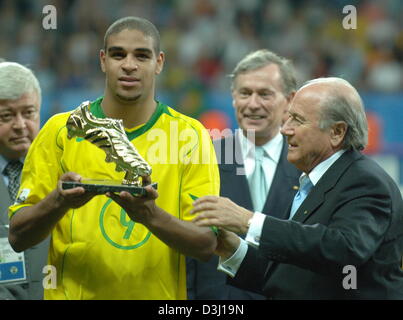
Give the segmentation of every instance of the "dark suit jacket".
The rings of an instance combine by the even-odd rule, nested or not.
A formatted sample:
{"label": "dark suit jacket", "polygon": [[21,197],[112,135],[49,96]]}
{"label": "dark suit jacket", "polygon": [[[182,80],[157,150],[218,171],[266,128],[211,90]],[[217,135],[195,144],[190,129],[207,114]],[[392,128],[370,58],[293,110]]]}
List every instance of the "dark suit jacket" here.
{"label": "dark suit jacket", "polygon": [[[267,217],[264,224],[259,249],[254,249],[249,246],[248,252],[232,283],[243,288],[262,289],[266,297],[276,299],[403,299],[403,271],[402,266],[403,244],[403,203],[401,194],[395,183],[375,162],[355,151],[347,151],[336,161],[322,177],[299,208],[291,221],[280,220],[273,217]],[[342,273],[346,265],[354,266],[356,273],[355,283],[351,271]],[[268,262],[265,272],[255,268],[256,263]],[[345,289],[345,283],[356,284],[356,289]]]}
{"label": "dark suit jacket", "polygon": [[[38,300],[43,299],[43,290],[42,281],[45,275],[46,274],[42,274],[42,269],[47,263],[47,258],[49,243],[49,238],[41,243],[25,251],[24,252],[25,261],[26,265],[27,283],[19,284],[0,284],[0,300],[28,300]],[[8,189],[4,183],[3,178],[0,173],[0,237],[8,237],[8,229],[4,226],[9,224],[8,213],[8,206],[11,205],[11,200],[9,196]]]}
{"label": "dark suit jacket", "polygon": [[[213,257],[209,262],[205,263],[188,258],[187,260],[188,276],[188,299],[211,299],[234,300],[264,299],[264,296],[236,288],[226,284],[226,277],[225,273],[217,271],[218,257]],[[231,136],[224,139],[215,141],[214,144],[219,164],[220,177],[221,181],[220,196],[227,197],[239,205],[249,210],[253,211],[253,206],[250,194],[248,182],[244,173],[243,158],[238,140]],[[287,143],[285,138],[283,144],[280,158],[266,202],[264,206],[263,213],[282,219],[287,217],[287,209],[293,198],[296,192],[294,186],[298,186],[298,180],[302,173],[287,161]]]}

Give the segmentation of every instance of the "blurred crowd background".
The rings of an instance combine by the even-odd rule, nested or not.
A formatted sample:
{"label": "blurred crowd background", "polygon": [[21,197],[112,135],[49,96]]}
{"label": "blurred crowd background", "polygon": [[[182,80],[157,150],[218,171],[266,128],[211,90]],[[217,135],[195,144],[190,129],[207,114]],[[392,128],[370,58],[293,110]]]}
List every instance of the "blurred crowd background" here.
{"label": "blurred crowd background", "polygon": [[[181,112],[199,119],[209,128],[236,128],[230,93],[230,82],[227,76],[242,57],[249,52],[261,48],[267,48],[292,60],[297,70],[299,85],[311,78],[333,75],[345,78],[355,86],[363,97],[370,123],[370,145],[366,152],[379,160],[392,176],[403,186],[403,0],[150,0],[0,0],[0,57],[27,65],[35,71],[43,88],[42,124],[55,113],[72,109],[85,100],[91,100],[103,94],[104,76],[99,67],[98,53],[103,44],[103,36],[108,26],[115,20],[124,16],[133,15],[149,18],[161,32],[162,49],[166,54],[165,69],[158,79],[157,98]],[[44,5],[54,5],[57,10],[57,30],[44,30],[42,21],[46,15],[42,12]],[[357,29],[343,29],[343,20],[347,14],[342,11],[345,5],[353,5],[357,10]]]}

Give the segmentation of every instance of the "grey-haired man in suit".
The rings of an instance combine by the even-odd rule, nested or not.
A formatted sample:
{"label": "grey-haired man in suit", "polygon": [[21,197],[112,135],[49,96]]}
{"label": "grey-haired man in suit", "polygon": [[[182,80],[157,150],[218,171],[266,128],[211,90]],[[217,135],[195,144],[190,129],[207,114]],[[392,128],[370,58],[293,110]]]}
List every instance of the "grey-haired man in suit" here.
{"label": "grey-haired man in suit", "polygon": [[[221,183],[220,190],[220,195],[231,199],[238,205],[253,211],[257,211],[283,219],[287,218],[287,207],[296,193],[300,171],[290,164],[287,160],[287,142],[280,132],[280,128],[296,90],[296,84],[295,73],[290,61],[266,49],[261,49],[253,52],[244,57],[237,65],[231,74],[232,84],[231,88],[234,107],[238,124],[240,128],[234,135],[215,141],[215,147],[219,165]],[[239,289],[227,284],[225,274],[217,271],[218,258],[216,256],[207,263],[201,262],[188,258],[188,299],[226,300],[260,300],[265,298],[258,293]]]}
{"label": "grey-haired man in suit", "polygon": [[[234,277],[232,283],[243,288],[260,289],[268,299],[403,299],[403,270],[401,266],[403,247],[403,201],[399,188],[381,167],[360,152],[367,145],[368,127],[362,100],[356,89],[345,80],[338,78],[319,78],[308,82],[298,90],[290,106],[288,118],[282,128],[282,132],[288,139],[288,161],[303,172],[300,178],[300,189],[287,210],[288,220],[267,216],[244,209],[227,199],[209,196],[194,201],[193,213],[199,213],[193,222],[200,226],[213,225],[228,230],[220,232],[216,254],[220,255],[220,269]],[[246,235],[245,240],[239,238],[233,232]]]}
{"label": "grey-haired man in suit", "polygon": [[8,241],[8,218],[7,209],[15,200],[19,186],[19,181],[23,162],[31,143],[39,131],[40,119],[41,90],[37,79],[30,69],[17,63],[12,62],[0,61],[0,194],[0,248],[1,252],[0,267],[0,299],[15,300],[36,300],[43,299],[42,270],[46,263],[48,247],[48,240],[22,253],[17,254],[10,247]]}

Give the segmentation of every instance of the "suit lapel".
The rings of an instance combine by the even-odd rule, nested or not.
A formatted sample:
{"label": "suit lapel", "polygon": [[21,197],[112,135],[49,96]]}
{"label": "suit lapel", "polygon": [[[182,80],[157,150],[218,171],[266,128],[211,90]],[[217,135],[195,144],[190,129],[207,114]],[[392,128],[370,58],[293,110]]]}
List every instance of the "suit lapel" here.
{"label": "suit lapel", "polygon": [[315,213],[316,209],[322,204],[325,198],[325,194],[331,189],[332,189],[337,182],[345,171],[351,164],[354,161],[358,159],[363,156],[359,152],[355,151],[346,151],[325,173],[311,191],[305,200],[298,209],[294,216],[292,220],[298,221],[304,223],[311,215]]}
{"label": "suit lapel", "polygon": [[[241,148],[239,141],[235,136],[231,136],[213,142],[215,147],[220,170],[221,182],[221,195],[236,200],[237,204],[253,211],[253,207],[248,182],[245,173]],[[283,138],[283,144],[280,157],[266,201],[262,211],[264,213],[279,218],[284,219],[288,218],[289,210],[283,209],[291,206],[291,203],[298,187],[298,179],[301,173],[297,168],[287,161],[288,145],[286,139]]]}
{"label": "suit lapel", "polygon": [[[233,199],[237,199],[237,204],[253,211],[253,204],[251,198],[249,186],[245,173],[241,148],[239,141],[234,135],[218,141],[214,141],[220,165],[221,183],[225,190],[230,190],[231,194],[222,193],[221,196],[227,196]],[[280,157],[266,201],[264,206],[262,212],[278,218],[284,219],[288,218],[288,214],[289,210],[284,210],[288,205],[291,206],[292,199],[298,187],[298,179],[301,172],[288,162],[287,158],[288,148],[286,139],[283,139],[283,144]],[[218,147],[218,143],[221,145]]]}
{"label": "suit lapel", "polygon": [[[351,163],[362,156],[359,152],[353,151],[347,151],[329,168],[319,181],[299,208],[292,219],[292,220],[304,223],[324,201],[326,192],[333,188],[343,173]],[[273,274],[273,269],[278,267],[279,263],[274,261],[269,261],[267,267],[265,274],[265,280],[268,274]],[[291,203],[288,212],[289,213],[291,207]]]}
{"label": "suit lapel", "polygon": [[[249,189],[249,187],[245,172],[241,147],[238,140],[235,136],[229,136],[214,143],[216,150],[217,158],[219,162],[222,189],[221,196],[226,196],[230,198],[239,200],[237,204],[244,207],[249,210],[253,210],[253,206]],[[218,142],[220,145],[220,150],[217,149]]]}
{"label": "suit lapel", "polygon": [[2,175],[0,175],[0,224],[4,224],[8,226],[9,222],[7,211],[8,207],[11,203],[11,200],[9,196],[8,189],[5,184]]}
{"label": "suit lapel", "polygon": [[294,183],[300,173],[298,171],[293,165],[288,162],[287,157],[288,147],[287,142],[285,138],[283,138],[283,144],[281,154],[279,160],[267,198],[264,207],[263,212],[275,217],[283,219],[287,218],[287,214],[290,210],[279,210],[276,205],[279,199],[281,199],[291,194],[292,198],[298,189],[298,184]]}

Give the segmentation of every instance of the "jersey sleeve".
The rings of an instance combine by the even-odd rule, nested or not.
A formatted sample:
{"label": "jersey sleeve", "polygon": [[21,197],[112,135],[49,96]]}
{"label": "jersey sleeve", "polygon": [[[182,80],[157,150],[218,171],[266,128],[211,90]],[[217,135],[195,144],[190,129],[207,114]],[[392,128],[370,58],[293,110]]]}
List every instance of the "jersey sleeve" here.
{"label": "jersey sleeve", "polygon": [[63,172],[61,160],[61,156],[63,152],[63,145],[61,135],[66,132],[65,124],[67,117],[64,113],[53,117],[45,124],[31,145],[25,160],[21,178],[21,183],[17,198],[15,203],[9,207],[9,218],[11,219],[14,214],[23,207],[31,206],[37,203],[47,196],[50,192],[56,188],[58,180]]}
{"label": "jersey sleeve", "polygon": [[193,207],[192,204],[196,199],[208,195],[219,195],[220,183],[220,178],[215,151],[210,137],[206,129],[199,124],[198,128],[194,131],[197,132],[197,141],[194,146],[184,158],[185,167],[181,183],[182,184],[181,203],[182,220],[191,220],[195,217],[189,213]]}

